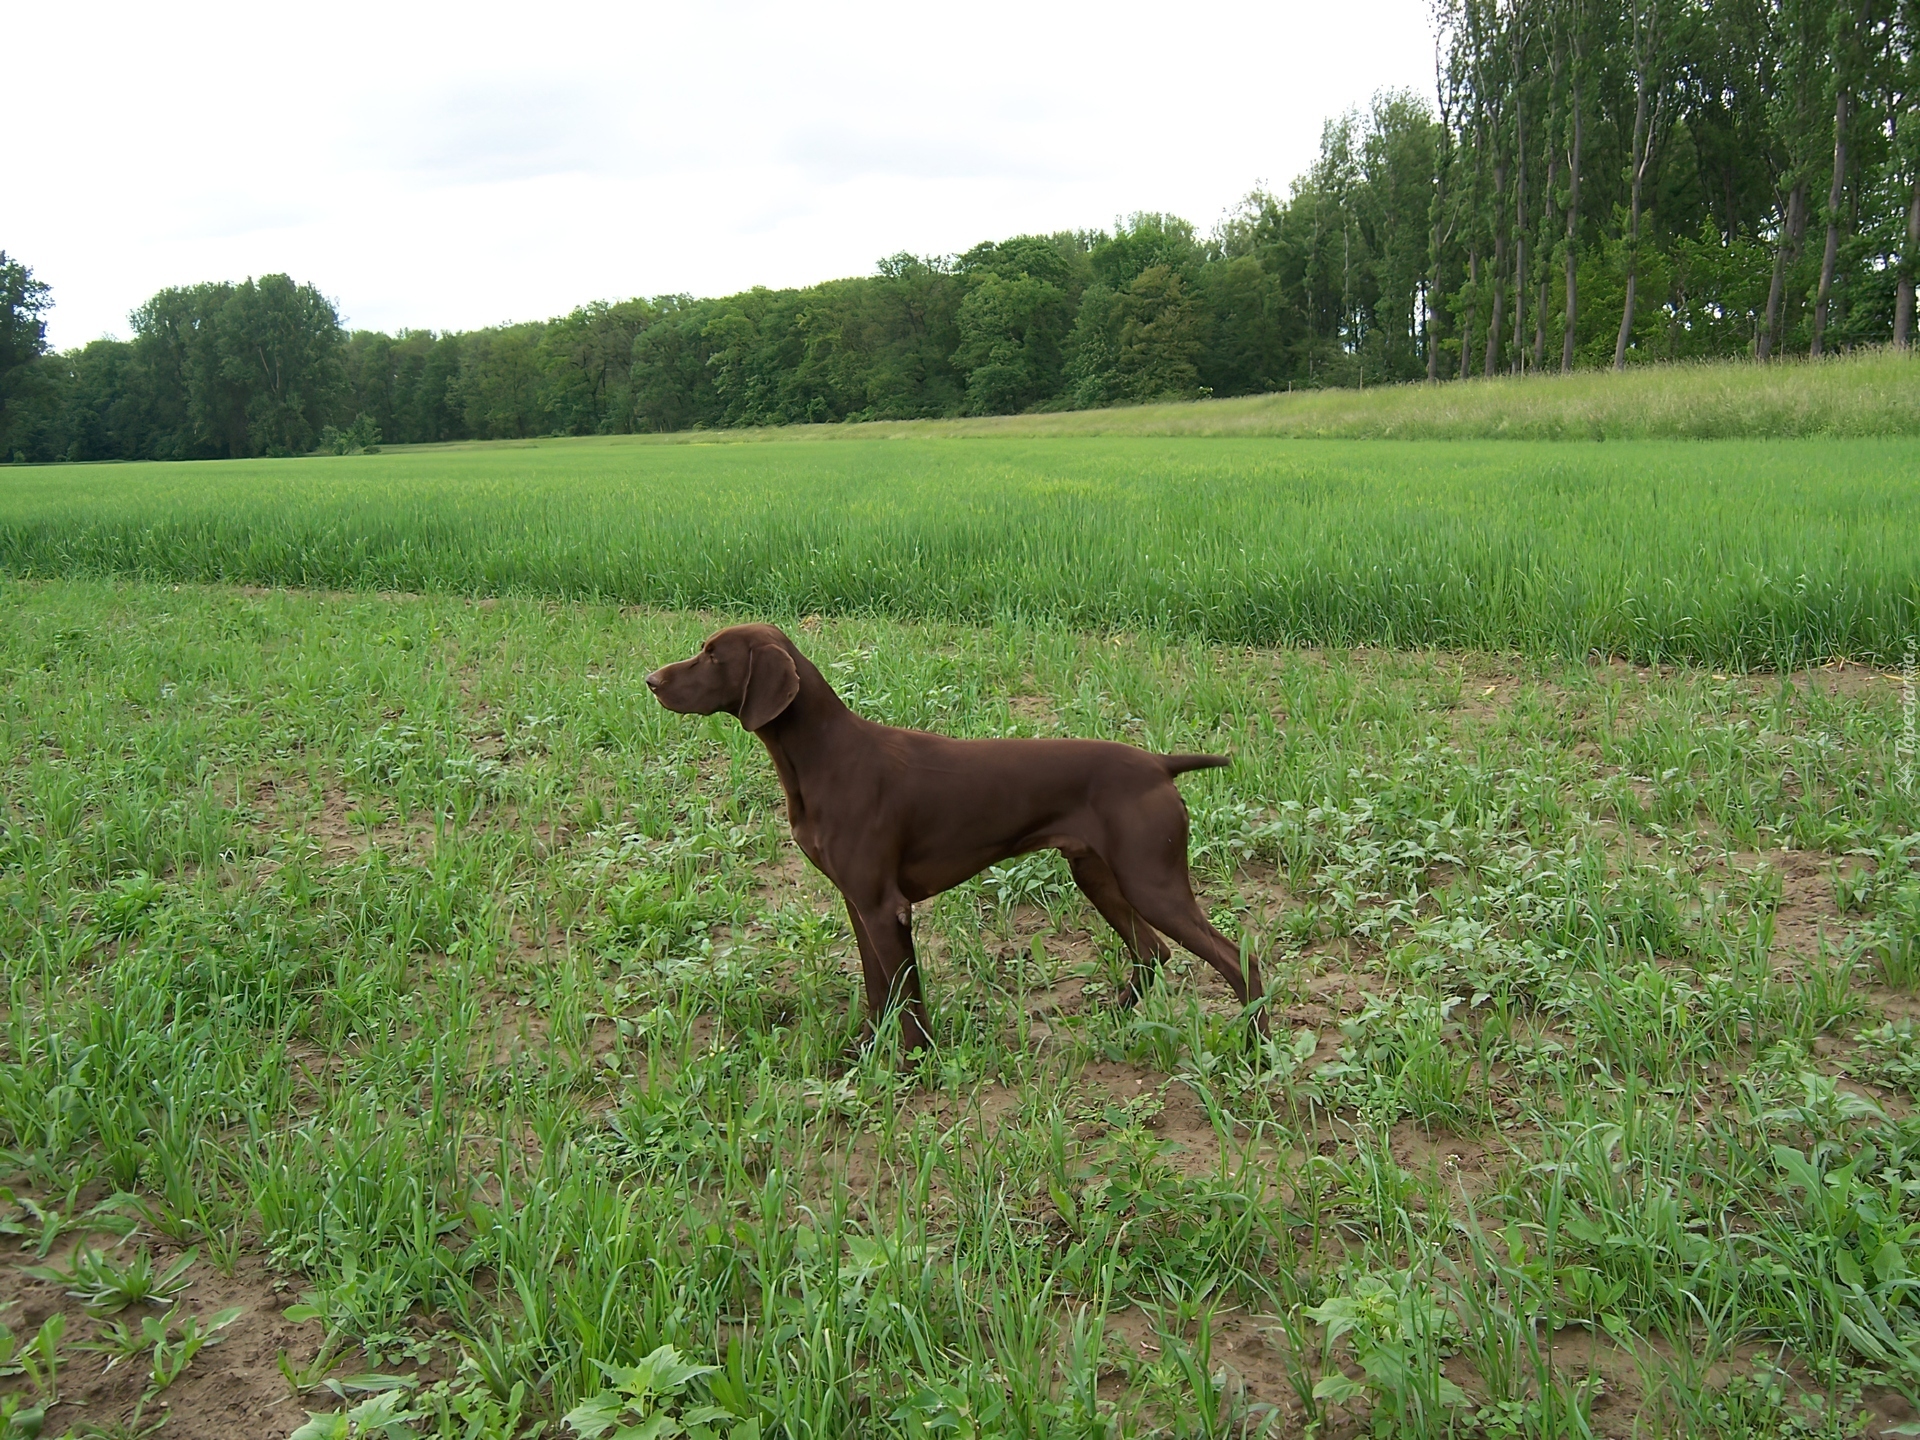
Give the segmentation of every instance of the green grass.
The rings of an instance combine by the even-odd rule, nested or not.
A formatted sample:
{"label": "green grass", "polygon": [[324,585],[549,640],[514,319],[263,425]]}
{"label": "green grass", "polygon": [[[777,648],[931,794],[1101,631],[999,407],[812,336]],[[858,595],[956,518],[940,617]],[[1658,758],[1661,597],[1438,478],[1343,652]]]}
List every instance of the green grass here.
{"label": "green grass", "polygon": [[23,578],[110,573],[162,580],[580,598],[657,606],[1131,629],[1226,643],[1431,646],[1781,668],[1841,655],[1898,664],[1920,625],[1920,440],[1407,443],[1087,437],[687,446],[582,442],[323,459],[9,470],[0,480],[0,572]]}
{"label": "green grass", "polygon": [[[1821,675],[1748,678],[1439,655],[1258,653],[1157,636],[832,618],[794,631],[850,701],[875,718],[968,734],[1067,733],[1233,753],[1234,766],[1185,780],[1204,902],[1264,956],[1276,1038],[1257,1048],[1207,967],[1179,960],[1133,1013],[1112,1009],[1120,952],[1049,858],[1021,860],[918,910],[939,1051],[916,1072],[883,1051],[854,1062],[859,970],[836,897],[795,863],[771,764],[731,720],[667,714],[641,681],[722,617],[451,597],[324,596],[98,580],[0,587],[0,1181],[0,1233],[53,1282],[2,1266],[0,1412],[62,1397],[43,1430],[121,1425],[164,1387],[172,1434],[255,1433],[349,1433],[465,1438],[563,1437],[560,1418],[620,1378],[636,1424],[716,1410],[720,1433],[769,1437],[1383,1435],[1852,1435],[1920,1385],[1920,1151],[1910,967],[1917,801],[1900,777],[1901,689]],[[408,1382],[385,1396],[319,1389],[331,1358]],[[235,1380],[217,1360],[281,1347],[286,1378]],[[164,1311],[140,1297],[192,1247],[187,1289]]]}
{"label": "green grass", "polygon": [[[1899,663],[1920,626],[1920,456],[1895,360],[1823,367],[1603,377],[1022,419],[996,427],[860,427],[738,446],[576,441],[265,463],[8,470],[0,488],[0,1172],[1,1435],[44,1433],[285,1433],[520,1440],[612,1422],[757,1437],[1404,1435],[1854,1435],[1920,1391],[1920,1036],[1911,1019],[1920,970],[1910,694],[1874,675],[1793,673],[1830,655]],[[853,705],[877,719],[962,734],[1078,734],[1234,755],[1231,768],[1188,778],[1195,868],[1216,923],[1262,954],[1275,1039],[1255,1044],[1210,972],[1181,958],[1132,1013],[1112,1008],[1123,957],[1051,856],[1025,857],[919,909],[939,1051],[914,1069],[885,1047],[856,1060],[860,977],[837,896],[795,859],[770,763],[731,720],[668,715],[640,679],[728,617],[782,618]],[[1617,433],[1639,404],[1654,431],[1736,414],[1745,430],[1868,438],[1443,444],[1047,432],[1047,427],[1222,425],[1445,433]],[[1670,673],[1588,661],[1593,653],[1718,666]],[[278,1374],[215,1364],[282,1348]]]}
{"label": "green grass", "polygon": [[1410,440],[1521,439],[1563,441],[1646,439],[1864,438],[1920,436],[1920,363],[1896,351],[1875,351],[1812,362],[1791,360],[1768,366],[1724,361],[1637,366],[1621,374],[1599,371],[1352,389],[1307,391],[1190,403],[975,420],[920,422],[857,429],[950,435],[1042,435],[1237,436]]}

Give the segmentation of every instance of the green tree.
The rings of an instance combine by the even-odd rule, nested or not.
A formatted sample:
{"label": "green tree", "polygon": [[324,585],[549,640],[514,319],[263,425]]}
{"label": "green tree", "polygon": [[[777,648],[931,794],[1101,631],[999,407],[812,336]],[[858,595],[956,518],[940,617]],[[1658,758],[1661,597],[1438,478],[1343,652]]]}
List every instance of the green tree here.
{"label": "green tree", "polygon": [[[402,371],[405,364],[407,336],[391,337],[381,332],[358,330],[349,334],[342,358],[346,386],[354,414],[365,414],[384,436],[396,443],[402,443],[403,427],[398,418]],[[405,441],[416,439],[412,434],[405,434]]]}
{"label": "green tree", "polygon": [[41,440],[42,459],[93,461],[145,455],[151,426],[147,389],[137,363],[134,345],[123,340],[101,339],[55,357],[57,403]]}
{"label": "green tree", "polygon": [[162,291],[133,314],[134,360],[148,417],[140,452],[155,458],[231,457],[308,451],[347,395],[344,336],[333,306],[312,285],[298,285],[282,274],[237,284],[208,284]]}
{"label": "green tree", "polygon": [[1886,95],[1890,144],[1886,188],[1894,201],[1891,208],[1896,215],[1905,200],[1904,227],[1896,230],[1896,298],[1892,342],[1903,351],[1911,346],[1915,304],[1916,278],[1920,273],[1920,112],[1920,0],[1899,0],[1890,27]]}
{"label": "green tree", "polygon": [[0,460],[14,457],[13,431],[22,423],[27,405],[45,388],[39,362],[47,350],[44,314],[51,306],[51,288],[34,277],[30,268],[0,250]]}
{"label": "green tree", "polygon": [[706,332],[708,317],[718,306],[713,302],[696,301],[686,295],[656,299],[657,320],[636,339],[630,371],[636,430],[666,432],[719,424],[719,403],[707,366],[712,346]]}
{"label": "green tree", "polygon": [[1014,413],[1052,395],[1059,381],[1068,310],[1066,294],[1059,286],[1025,272],[1009,277],[989,272],[980,276],[961,304],[957,317],[960,342],[954,356],[955,367],[966,376],[967,409],[974,414]]}
{"label": "green tree", "polygon": [[1207,346],[1198,364],[1200,385],[1218,395],[1252,394],[1283,387],[1290,373],[1289,340],[1297,340],[1295,320],[1285,303],[1285,288],[1257,254],[1240,253],[1225,256],[1203,269],[1201,305],[1210,318]]}
{"label": "green tree", "polygon": [[1115,353],[1118,385],[1128,398],[1139,400],[1192,395],[1198,388],[1197,362],[1205,348],[1206,318],[1195,291],[1178,271],[1163,263],[1148,266],[1118,297],[1116,312],[1119,324]]}
{"label": "green tree", "polygon": [[1629,0],[1632,28],[1631,59],[1634,95],[1634,122],[1627,156],[1629,201],[1627,226],[1624,238],[1625,293],[1613,359],[1613,369],[1623,369],[1633,329],[1638,293],[1643,196],[1667,115],[1670,17],[1662,15],[1662,0]]}
{"label": "green tree", "polygon": [[1800,274],[1808,216],[1808,197],[1821,146],[1821,96],[1829,55],[1827,42],[1828,12],[1825,0],[1779,0],[1772,14],[1771,42],[1779,59],[1768,94],[1776,176],[1775,187],[1778,222],[1765,328],[1758,343],[1759,358],[1766,359],[1781,346],[1790,327],[1796,292],[1804,293]]}
{"label": "green tree", "polygon": [[1366,374],[1385,380],[1411,379],[1424,372],[1424,286],[1429,266],[1430,220],[1439,154],[1437,127],[1425,102],[1408,92],[1386,92],[1374,98],[1360,142],[1360,183],[1352,199],[1364,273],[1357,287],[1358,303],[1354,324],[1354,348],[1368,359]]}
{"label": "green tree", "polygon": [[837,389],[859,400],[848,418],[865,419],[920,418],[958,413],[963,404],[964,379],[953,361],[961,341],[957,314],[966,294],[966,278],[957,267],[941,259],[898,254],[880,262],[875,276],[849,289],[835,357]]}
{"label": "green tree", "polygon": [[1116,293],[1125,291],[1137,278],[1156,266],[1190,278],[1205,257],[1192,225],[1176,216],[1141,211],[1127,218],[1110,236],[1099,236],[1089,248],[1088,261],[1091,278]]}
{"label": "green tree", "polygon": [[542,379],[538,406],[549,427],[566,434],[627,433],[633,429],[634,413],[631,372],[635,342],[656,316],[653,305],[643,299],[614,303],[594,302],[548,324],[537,348]]}
{"label": "green tree", "polygon": [[217,332],[220,314],[233,287],[222,283],[163,289],[132,314],[134,361],[148,399],[149,420],[141,453],[150,458],[173,459],[245,456],[252,453],[247,437],[245,389],[222,366]]}
{"label": "green tree", "polygon": [[312,285],[297,285],[286,275],[269,275],[232,287],[217,318],[215,329],[222,376],[243,398],[247,453],[274,455],[302,453],[314,447],[320,431],[346,397],[343,358],[346,338],[333,305]]}
{"label": "green tree", "polygon": [[468,435],[482,439],[522,438],[545,432],[540,404],[543,377],[538,352],[547,326],[536,322],[474,332],[464,337],[457,375],[447,389],[449,402],[458,405]]}

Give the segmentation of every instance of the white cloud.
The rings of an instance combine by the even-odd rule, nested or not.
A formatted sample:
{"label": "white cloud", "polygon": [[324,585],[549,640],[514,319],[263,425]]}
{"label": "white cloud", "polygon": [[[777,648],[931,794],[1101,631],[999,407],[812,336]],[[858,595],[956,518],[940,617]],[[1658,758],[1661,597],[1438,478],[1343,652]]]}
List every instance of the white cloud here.
{"label": "white cloud", "polygon": [[10,72],[10,110],[30,117],[31,184],[17,186],[0,241],[54,287],[53,339],[63,346],[126,330],[125,314],[161,286],[279,271],[319,284],[356,326],[455,328],[556,314],[588,299],[799,284],[866,271],[885,253],[946,253],[1019,232],[1102,226],[1135,209],[1174,211],[1207,228],[1261,177],[1283,185],[1312,160],[1323,120],[1387,87],[1429,88],[1433,53],[1424,0],[1222,2],[1209,8],[990,1],[966,7],[835,4],[442,5],[350,3],[322,5],[39,6],[32,49]]}

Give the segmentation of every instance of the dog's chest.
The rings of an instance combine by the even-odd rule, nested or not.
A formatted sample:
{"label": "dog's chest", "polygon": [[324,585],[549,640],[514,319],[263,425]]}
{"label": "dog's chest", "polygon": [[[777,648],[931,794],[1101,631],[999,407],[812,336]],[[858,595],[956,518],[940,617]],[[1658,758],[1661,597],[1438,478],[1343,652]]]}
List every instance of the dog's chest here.
{"label": "dog's chest", "polygon": [[812,864],[837,885],[875,868],[870,862],[877,859],[882,850],[873,843],[870,811],[866,817],[842,815],[830,807],[825,813],[811,808],[795,811],[791,816],[791,832],[796,843]]}
{"label": "dog's chest", "polygon": [[795,842],[814,866],[831,877],[833,873],[827,853],[833,826],[823,826],[817,813],[801,805],[790,805],[790,829]]}

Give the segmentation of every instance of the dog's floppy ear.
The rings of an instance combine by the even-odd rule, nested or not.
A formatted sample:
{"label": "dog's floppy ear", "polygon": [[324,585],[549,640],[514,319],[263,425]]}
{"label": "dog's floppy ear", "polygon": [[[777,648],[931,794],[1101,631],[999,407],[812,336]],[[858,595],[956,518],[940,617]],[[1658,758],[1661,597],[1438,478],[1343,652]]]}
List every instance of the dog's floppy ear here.
{"label": "dog's floppy ear", "polygon": [[746,731],[756,731],[773,721],[792,703],[799,690],[799,679],[794,661],[784,650],[774,644],[755,646],[750,652],[748,673],[737,716]]}

